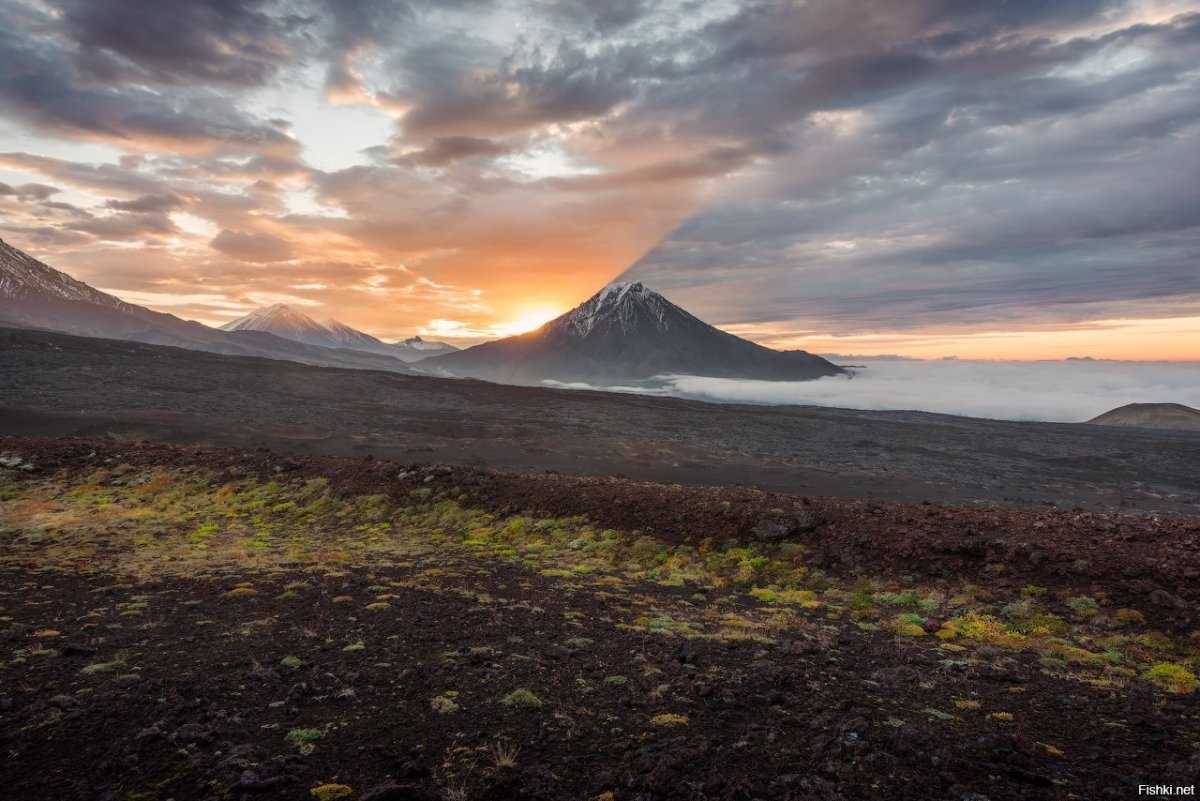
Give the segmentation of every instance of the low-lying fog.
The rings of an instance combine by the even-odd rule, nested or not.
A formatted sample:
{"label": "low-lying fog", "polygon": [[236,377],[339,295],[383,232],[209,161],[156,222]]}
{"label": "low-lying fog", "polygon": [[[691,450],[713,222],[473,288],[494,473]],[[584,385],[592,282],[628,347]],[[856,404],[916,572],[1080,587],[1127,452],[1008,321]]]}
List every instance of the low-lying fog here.
{"label": "low-lying fog", "polygon": [[831,359],[840,365],[862,365],[851,378],[837,377],[801,382],[754,381],[685,376],[662,376],[640,386],[594,386],[548,382],[561,387],[603,389],[737,403],[804,404],[875,410],[915,410],[1000,419],[1081,422],[1116,407],[1133,402],[1174,402],[1200,408],[1200,363],[1132,362],[1084,360],[1029,362],[1008,362],[953,360],[928,361],[890,358],[839,357]]}

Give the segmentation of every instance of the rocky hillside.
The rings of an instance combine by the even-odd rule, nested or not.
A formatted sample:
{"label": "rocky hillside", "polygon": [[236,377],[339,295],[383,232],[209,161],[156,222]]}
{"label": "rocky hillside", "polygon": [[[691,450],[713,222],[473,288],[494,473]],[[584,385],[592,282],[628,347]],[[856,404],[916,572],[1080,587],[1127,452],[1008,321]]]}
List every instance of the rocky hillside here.
{"label": "rocky hillside", "polygon": [[1111,410],[1087,422],[1098,425],[1134,427],[1186,431],[1200,431],[1200,410],[1176,403],[1133,403]]}

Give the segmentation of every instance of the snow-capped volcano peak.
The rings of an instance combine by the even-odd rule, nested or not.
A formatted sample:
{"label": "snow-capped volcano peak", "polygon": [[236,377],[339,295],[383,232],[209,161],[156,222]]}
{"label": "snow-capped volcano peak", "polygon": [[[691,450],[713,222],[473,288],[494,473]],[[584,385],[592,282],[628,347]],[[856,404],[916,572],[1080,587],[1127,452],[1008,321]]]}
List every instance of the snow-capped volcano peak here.
{"label": "snow-capped volcano peak", "polygon": [[440,354],[454,352],[458,348],[445,342],[426,341],[418,334],[396,343],[393,347],[404,353],[410,354],[413,360],[417,360]]}
{"label": "snow-capped volcano peak", "polygon": [[482,344],[454,353],[430,359],[422,365],[454,374],[507,382],[536,383],[547,380],[588,382],[638,380],[669,373],[676,374],[769,380],[802,380],[841,374],[841,369],[823,359],[801,351],[779,352],[740,338],[705,323],[640,282],[619,282],[607,285],[579,306],[534,331]]}
{"label": "snow-capped volcano peak", "polygon": [[663,332],[669,328],[673,317],[680,316],[691,318],[689,314],[639,282],[616,282],[606,286],[582,304],[550,324],[584,339],[595,331],[616,329],[625,335],[646,327]]}
{"label": "snow-capped volcano peak", "polygon": [[285,338],[312,344],[325,345],[331,333],[325,326],[289,305],[282,303],[277,303],[255,310],[241,318],[221,326],[224,331],[241,331],[248,330],[269,332]]}
{"label": "snow-capped volcano peak", "polygon": [[389,346],[372,336],[334,319],[319,322],[291,305],[278,303],[258,309],[239,319],[221,327],[227,331],[260,331],[307,344],[333,348],[345,348],[387,353],[391,355]]}
{"label": "snow-capped volcano peak", "polygon": [[226,331],[260,331],[307,344],[331,348],[365,351],[387,355],[405,362],[414,362],[429,356],[456,350],[452,345],[436,342],[427,342],[417,337],[394,344],[384,342],[373,336],[332,318],[319,322],[291,305],[278,303],[258,309],[239,319],[221,327]]}
{"label": "snow-capped volcano peak", "polygon": [[600,290],[594,297],[601,303],[610,302],[618,303],[627,296],[635,298],[656,293],[649,291],[641,282],[613,282]]}
{"label": "snow-capped volcano peak", "polygon": [[328,319],[323,322],[324,327],[328,330],[334,339],[343,347],[376,350],[386,347],[385,343],[375,337],[334,319]]}

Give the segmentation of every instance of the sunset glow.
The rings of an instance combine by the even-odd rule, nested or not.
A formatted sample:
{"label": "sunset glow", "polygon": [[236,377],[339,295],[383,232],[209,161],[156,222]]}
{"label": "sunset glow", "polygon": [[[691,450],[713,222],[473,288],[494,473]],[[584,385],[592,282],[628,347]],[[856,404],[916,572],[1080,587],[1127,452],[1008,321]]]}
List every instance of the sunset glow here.
{"label": "sunset glow", "polygon": [[[637,278],[698,315],[769,345],[825,350],[1033,359],[1075,354],[1120,358],[1200,359],[1195,320],[1200,299],[1196,97],[1200,18],[1191,2],[1148,0],[1111,9],[1055,4],[950,8],[919,2],[874,6],[869,21],[843,3],[631,3],[617,13],[602,3],[411,4],[408,9],[302,0],[184,4],[15,0],[0,14],[0,237],[92,285],[153,308],[218,326],[268,301],[287,301],[390,340],[418,333],[469,343],[531,330],[618,277]],[[123,34],[145,24],[176,42]],[[882,67],[898,52],[914,61],[898,73]]]}
{"label": "sunset glow", "polygon": [[534,307],[529,309],[521,311],[518,316],[509,322],[500,324],[495,327],[498,336],[509,336],[528,332],[536,329],[558,316],[564,310],[547,307]]}

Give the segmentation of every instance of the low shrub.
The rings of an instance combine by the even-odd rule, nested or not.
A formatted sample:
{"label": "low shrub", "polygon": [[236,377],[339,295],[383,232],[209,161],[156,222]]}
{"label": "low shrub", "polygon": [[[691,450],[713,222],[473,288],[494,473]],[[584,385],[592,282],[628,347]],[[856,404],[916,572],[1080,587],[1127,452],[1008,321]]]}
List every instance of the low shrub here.
{"label": "low shrub", "polygon": [[545,703],[535,694],[529,690],[524,688],[519,688],[502,697],[499,702],[507,707],[514,708],[541,708]]}

